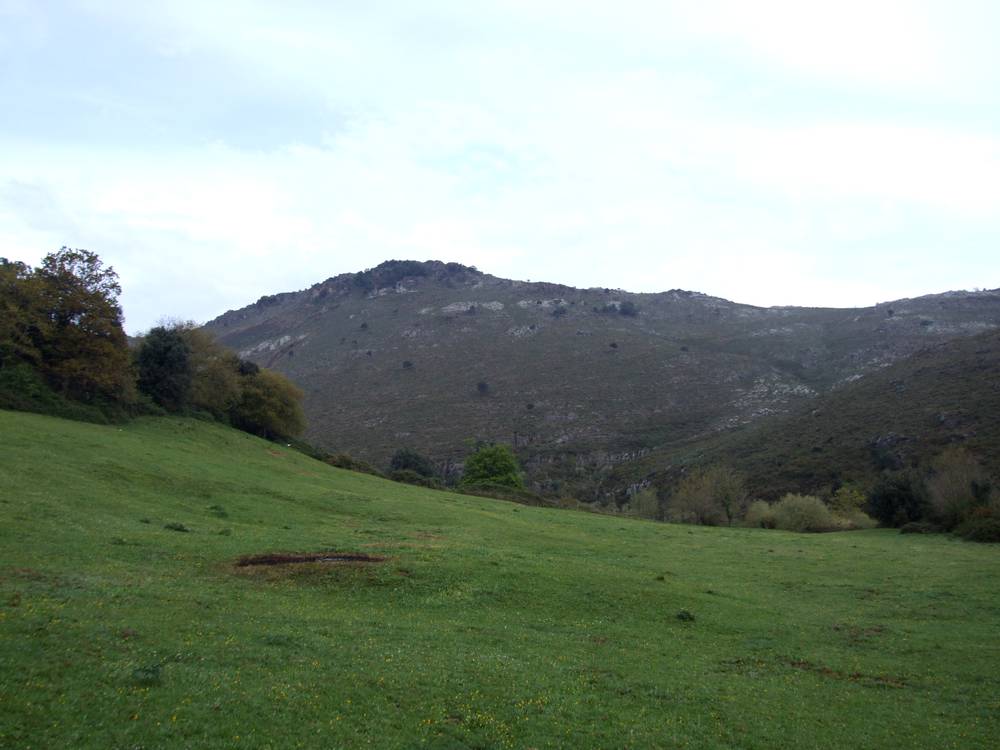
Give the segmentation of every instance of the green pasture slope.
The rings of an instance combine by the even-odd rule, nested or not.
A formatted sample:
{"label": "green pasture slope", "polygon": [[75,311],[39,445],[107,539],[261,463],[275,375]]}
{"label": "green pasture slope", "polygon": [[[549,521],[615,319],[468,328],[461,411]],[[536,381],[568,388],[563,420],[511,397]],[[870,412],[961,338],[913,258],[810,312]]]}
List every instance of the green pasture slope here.
{"label": "green pasture slope", "polygon": [[[545,509],[429,491],[338,470],[238,432],[196,421],[160,418],[109,427],[0,411],[0,747],[5,748],[673,748],[986,748],[1000,743],[1000,547],[879,531],[810,536],[760,530],[696,528]],[[233,562],[248,553],[357,551],[388,558],[382,564],[332,564],[239,568]]]}

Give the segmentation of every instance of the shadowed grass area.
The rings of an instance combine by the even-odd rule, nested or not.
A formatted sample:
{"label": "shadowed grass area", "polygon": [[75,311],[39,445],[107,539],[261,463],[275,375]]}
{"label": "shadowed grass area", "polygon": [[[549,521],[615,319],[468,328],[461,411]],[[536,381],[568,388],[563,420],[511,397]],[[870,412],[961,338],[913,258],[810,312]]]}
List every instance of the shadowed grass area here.
{"label": "shadowed grass area", "polygon": [[[0,411],[0,747],[486,748],[519,747],[990,747],[1000,732],[998,657],[1000,549],[941,538],[873,531],[810,536],[763,530],[682,527],[547,509],[437,492],[338,470],[241,433],[198,421],[157,418],[120,426],[99,426]],[[246,555],[330,553],[302,563],[237,566]],[[369,563],[338,559],[351,553],[386,559]]]}

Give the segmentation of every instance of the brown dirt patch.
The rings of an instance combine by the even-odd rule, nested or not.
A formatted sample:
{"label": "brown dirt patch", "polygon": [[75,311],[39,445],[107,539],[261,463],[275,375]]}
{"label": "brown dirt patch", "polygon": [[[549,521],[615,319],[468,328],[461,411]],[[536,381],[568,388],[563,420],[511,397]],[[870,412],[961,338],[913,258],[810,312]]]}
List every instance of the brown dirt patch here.
{"label": "brown dirt patch", "polygon": [[327,551],[315,553],[268,553],[245,556],[239,559],[236,564],[237,567],[268,566],[311,563],[362,563],[380,563],[385,561],[386,557],[369,555],[361,553],[348,553]]}

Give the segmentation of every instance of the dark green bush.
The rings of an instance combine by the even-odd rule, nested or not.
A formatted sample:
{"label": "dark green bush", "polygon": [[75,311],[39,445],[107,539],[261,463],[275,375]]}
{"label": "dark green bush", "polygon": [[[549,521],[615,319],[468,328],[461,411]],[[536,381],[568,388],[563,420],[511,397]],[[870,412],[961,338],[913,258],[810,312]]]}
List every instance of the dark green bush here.
{"label": "dark green bush", "polygon": [[987,543],[1000,543],[1000,517],[974,515],[957,527],[956,533],[968,541]]}

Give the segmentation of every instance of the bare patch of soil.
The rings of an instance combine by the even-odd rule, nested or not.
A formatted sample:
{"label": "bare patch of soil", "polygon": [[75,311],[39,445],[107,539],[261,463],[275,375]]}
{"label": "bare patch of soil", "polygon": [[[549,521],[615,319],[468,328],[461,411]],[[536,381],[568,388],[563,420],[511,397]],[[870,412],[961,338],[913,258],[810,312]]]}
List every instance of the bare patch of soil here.
{"label": "bare patch of soil", "polygon": [[313,553],[269,553],[245,556],[239,559],[236,564],[237,567],[259,566],[269,566],[310,563],[380,563],[385,561],[386,557],[369,555],[361,553],[328,552]]}

